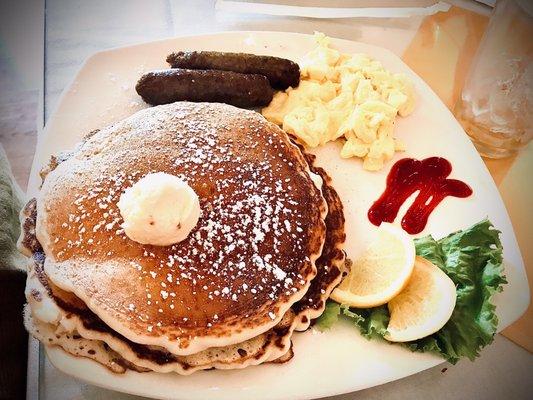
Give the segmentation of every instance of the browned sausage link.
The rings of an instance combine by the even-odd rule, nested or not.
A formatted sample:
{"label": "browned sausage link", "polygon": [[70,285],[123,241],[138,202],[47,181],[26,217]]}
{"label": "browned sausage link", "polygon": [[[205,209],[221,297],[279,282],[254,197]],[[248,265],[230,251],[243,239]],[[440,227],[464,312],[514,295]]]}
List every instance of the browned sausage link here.
{"label": "browned sausage link", "polygon": [[283,58],[242,53],[234,53],[210,51],[193,51],[189,52],[178,52],[170,54],[167,58],[167,62],[174,68],[221,70],[243,73],[261,74],[267,77],[272,87],[276,89],[285,89],[290,86],[297,87],[300,79],[300,70],[298,64]]}
{"label": "browned sausage link", "polygon": [[148,72],[141,77],[136,86],[137,93],[148,103],[154,105],[166,104],[178,101],[209,102],[217,102],[229,104],[239,107],[248,108],[265,106],[269,104],[273,96],[273,90],[265,76],[259,75],[243,74],[227,71],[175,69]]}

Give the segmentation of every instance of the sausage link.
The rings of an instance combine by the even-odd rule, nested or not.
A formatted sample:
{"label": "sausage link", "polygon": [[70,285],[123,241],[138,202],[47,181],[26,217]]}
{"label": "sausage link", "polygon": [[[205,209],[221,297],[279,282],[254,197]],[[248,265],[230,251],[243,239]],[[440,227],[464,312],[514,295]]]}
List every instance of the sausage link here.
{"label": "sausage link", "polygon": [[262,107],[269,104],[273,96],[273,90],[265,76],[252,74],[244,74],[227,71],[204,70],[171,69],[149,72],[141,77],[136,86],[137,93],[148,103],[152,105],[166,104],[178,101],[209,102],[220,102],[244,108]]}
{"label": "sausage link", "polygon": [[183,52],[181,51],[170,54],[167,58],[167,62],[174,68],[217,70],[231,71],[241,73],[261,74],[267,77],[272,87],[276,89],[280,89],[284,90],[290,86],[297,87],[300,79],[300,70],[298,64],[284,58],[243,53],[234,53],[210,51],[199,51]]}

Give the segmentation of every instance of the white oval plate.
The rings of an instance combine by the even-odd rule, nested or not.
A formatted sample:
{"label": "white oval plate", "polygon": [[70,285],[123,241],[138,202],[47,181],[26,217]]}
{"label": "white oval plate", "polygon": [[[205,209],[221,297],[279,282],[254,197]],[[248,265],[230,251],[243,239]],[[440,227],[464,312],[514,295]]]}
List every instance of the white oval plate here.
{"label": "white oval plate", "polygon": [[[329,172],[345,206],[348,257],[355,258],[367,244],[375,229],[369,222],[366,215],[368,208],[384,189],[386,174],[395,161],[404,157],[424,158],[430,156],[443,156],[453,164],[452,177],[466,181],[473,189],[474,195],[467,199],[447,198],[433,213],[423,235],[430,233],[437,237],[465,228],[488,216],[502,234],[506,272],[509,283],[503,292],[495,297],[501,330],[518,318],[526,309],[529,302],[529,292],[523,263],[508,215],[496,187],[483,162],[455,118],[430,88],[394,54],[385,49],[347,40],[332,40],[333,46],[346,53],[364,52],[379,60],[391,71],[405,73],[413,80],[418,97],[416,110],[408,118],[398,118],[395,135],[405,142],[408,150],[399,154],[379,173],[364,172],[358,159],[343,160],[339,156],[339,143],[333,143],[317,150],[318,162]],[[315,398],[363,389],[407,376],[441,363],[442,359],[434,355],[413,353],[399,346],[363,339],[354,327],[344,320],[328,332],[320,333],[312,329],[294,336],[294,359],[283,365],[263,365],[242,370],[197,372],[190,376],[168,374],[127,372],[123,375],[115,375],[91,360],[73,357],[56,348],[46,349],[51,362],[63,372],[96,385],[124,392],[164,399],[292,399]],[[30,183],[30,194],[36,192],[39,183],[38,170],[50,155],[72,147],[88,132],[123,118],[146,106],[134,90],[135,83],[144,71],[166,67],[165,58],[172,51],[189,49],[233,51],[280,56],[296,60],[315,46],[312,36],[292,33],[256,32],[229,32],[217,34],[183,37],[125,47],[97,53],[86,61],[72,83],[64,92],[39,141]]]}

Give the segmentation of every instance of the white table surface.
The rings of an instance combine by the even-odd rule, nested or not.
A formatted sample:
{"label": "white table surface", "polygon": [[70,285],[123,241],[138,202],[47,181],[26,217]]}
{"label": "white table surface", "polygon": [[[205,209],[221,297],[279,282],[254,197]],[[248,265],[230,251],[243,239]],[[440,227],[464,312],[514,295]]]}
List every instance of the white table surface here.
{"label": "white table surface", "polygon": [[[75,75],[85,58],[100,50],[178,35],[234,30],[255,30],[290,31],[308,33],[318,30],[335,37],[361,41],[385,47],[400,55],[409,43],[424,17],[374,19],[366,18],[331,20],[322,20],[293,17],[277,17],[219,12],[214,10],[214,0],[145,0],[114,1],[110,0],[46,0],[45,65],[43,97],[44,122],[53,110],[63,89]],[[370,399],[527,399],[533,390],[533,356],[498,334],[493,345],[484,350],[476,362],[462,361],[454,367],[446,363],[405,379],[355,393],[335,397],[330,400]],[[37,348],[34,343],[30,348],[29,399],[54,400],[73,400],[136,399],[137,397],[112,392],[79,382],[57,371],[41,353],[37,354]],[[464,2],[468,7],[488,12],[472,2]]]}

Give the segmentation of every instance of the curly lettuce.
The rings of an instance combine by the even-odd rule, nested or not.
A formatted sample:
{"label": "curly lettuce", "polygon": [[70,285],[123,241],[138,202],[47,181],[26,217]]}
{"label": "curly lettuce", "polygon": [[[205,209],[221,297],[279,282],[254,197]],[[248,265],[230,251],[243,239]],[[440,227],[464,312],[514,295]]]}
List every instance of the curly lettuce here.
{"label": "curly lettuce", "polygon": [[[427,337],[403,344],[413,351],[438,353],[454,365],[462,356],[473,360],[478,356],[481,349],[492,342],[497,328],[498,320],[491,299],[496,292],[500,292],[507,281],[503,273],[502,246],[499,237],[500,232],[495,227],[486,219],[467,229],[453,233],[437,241],[431,236],[415,239],[416,254],[432,262],[444,271],[456,285],[457,300],[455,308],[449,321],[437,332]],[[329,301],[323,314],[317,322],[317,327],[323,330],[328,328],[342,315],[352,320],[367,339],[382,339],[386,332],[390,316],[386,305],[367,309],[354,309]]]}

